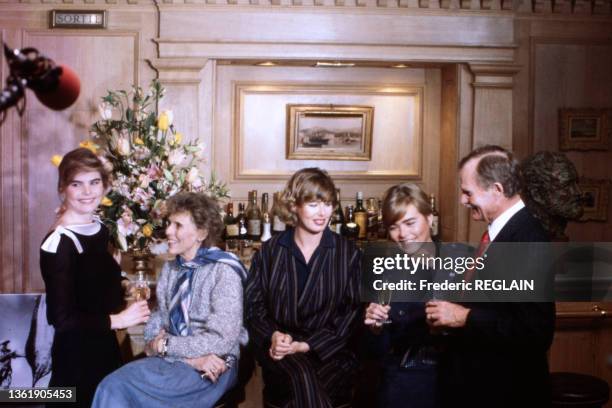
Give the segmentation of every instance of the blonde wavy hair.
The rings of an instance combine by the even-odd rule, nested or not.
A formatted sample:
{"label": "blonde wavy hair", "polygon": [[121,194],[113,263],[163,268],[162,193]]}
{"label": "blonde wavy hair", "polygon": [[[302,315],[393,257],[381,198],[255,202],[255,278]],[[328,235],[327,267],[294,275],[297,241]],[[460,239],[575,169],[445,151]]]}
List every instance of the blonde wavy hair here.
{"label": "blonde wavy hair", "polygon": [[319,200],[324,202],[331,203],[334,208],[339,204],[336,199],[336,189],[333,181],[326,171],[319,168],[304,168],[294,173],[288,181],[280,197],[277,210],[279,215],[284,222],[291,226],[295,226],[298,220],[296,208],[308,202]]}

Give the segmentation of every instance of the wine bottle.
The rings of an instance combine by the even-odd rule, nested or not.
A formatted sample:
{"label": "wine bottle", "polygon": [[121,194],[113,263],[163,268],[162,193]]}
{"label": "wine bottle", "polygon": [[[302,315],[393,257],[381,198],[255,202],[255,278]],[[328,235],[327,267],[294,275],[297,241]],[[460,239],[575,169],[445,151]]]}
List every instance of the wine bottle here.
{"label": "wine bottle", "polygon": [[378,239],[386,239],[387,237],[387,230],[384,224],[383,219],[383,215],[382,200],[378,199],[378,203],[377,224],[377,233]]}
{"label": "wine bottle", "polygon": [[275,235],[286,230],[286,224],[282,220],[280,207],[281,203],[280,199],[281,195],[281,192],[275,192],[273,196],[273,202],[271,215],[272,221],[272,234]]}
{"label": "wine bottle", "polygon": [[260,240],[261,234],[261,218],[262,214],[257,202],[257,190],[250,191],[250,199],[249,204],[246,211],[247,225],[247,235],[248,239],[255,241]]}
{"label": "wine bottle", "polygon": [[342,226],[344,223],[344,214],[342,209],[342,205],[340,199],[340,190],[336,188],[336,196],[337,206],[332,215],[330,221],[329,228],[334,232],[338,234],[342,234]]}
{"label": "wine bottle", "polygon": [[367,210],[367,220],[368,218],[367,227],[367,240],[372,241],[378,239],[378,214],[376,198],[370,197],[367,201],[366,212]]}
{"label": "wine bottle", "polygon": [[268,211],[268,194],[263,192],[262,197],[262,228],[261,241],[264,242],[271,238],[271,224],[270,215]]}
{"label": "wine bottle", "polygon": [[233,210],[233,203],[227,203],[227,212],[224,218],[224,240],[233,239],[237,239],[239,235],[239,231],[238,218],[234,217]]}
{"label": "wine bottle", "polygon": [[346,237],[351,240],[355,240],[358,239],[360,226],[355,222],[354,210],[352,205],[349,205],[346,210],[347,211],[346,222],[342,226],[342,235]]}
{"label": "wine bottle", "polygon": [[432,233],[432,237],[433,239],[437,239],[439,238],[440,230],[439,218],[439,214],[436,208],[435,194],[431,194],[430,197],[430,203],[432,211],[432,227],[431,225]]}
{"label": "wine bottle", "polygon": [[246,217],[244,213],[244,205],[243,203],[239,203],[238,208],[239,208],[239,212],[237,217],[238,219],[238,223],[239,233],[238,238],[242,240],[246,239],[247,237],[247,222]]}
{"label": "wine bottle", "polygon": [[357,192],[356,201],[356,206],[354,210],[354,215],[355,221],[359,227],[359,231],[358,240],[365,240],[367,237],[367,228],[368,216],[367,212],[363,206],[363,192]]}

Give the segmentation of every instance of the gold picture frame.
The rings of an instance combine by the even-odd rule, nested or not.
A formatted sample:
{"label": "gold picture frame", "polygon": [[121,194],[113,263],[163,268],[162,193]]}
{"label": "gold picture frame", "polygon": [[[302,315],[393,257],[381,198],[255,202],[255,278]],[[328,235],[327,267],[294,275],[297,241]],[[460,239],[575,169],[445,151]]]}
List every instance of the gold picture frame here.
{"label": "gold picture frame", "polygon": [[583,195],[583,207],[584,211],[582,216],[578,221],[606,221],[608,212],[609,192],[611,183],[609,179],[599,179],[579,178],[579,186]]}
{"label": "gold picture frame", "polygon": [[374,107],[370,106],[348,105],[323,105],[287,104],[286,108],[287,114],[287,151],[286,158],[292,160],[340,160],[367,161],[371,160],[372,138]]}
{"label": "gold picture frame", "polygon": [[586,151],[589,150],[608,150],[610,138],[612,131],[610,124],[610,109],[596,109],[592,108],[584,109],[578,109],[564,108],[559,110],[559,147],[561,151],[576,150]]}

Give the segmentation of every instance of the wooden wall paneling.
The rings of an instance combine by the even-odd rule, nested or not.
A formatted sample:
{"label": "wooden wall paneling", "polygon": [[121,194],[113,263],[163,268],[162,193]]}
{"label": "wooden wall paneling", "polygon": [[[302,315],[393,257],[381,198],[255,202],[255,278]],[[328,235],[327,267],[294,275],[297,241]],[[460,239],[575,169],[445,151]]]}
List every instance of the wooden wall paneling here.
{"label": "wooden wall paneling", "polygon": [[[428,195],[433,193],[436,197],[440,197],[440,179],[439,175],[440,171],[441,143],[441,122],[442,88],[441,69],[426,69],[425,73],[426,81],[424,92],[425,102],[423,105],[424,109],[423,122],[423,135],[421,140],[422,148],[422,171],[424,182],[423,188]],[[425,180],[425,174],[430,175],[437,175],[434,177],[429,177]]]}
{"label": "wooden wall paneling", "polygon": [[439,192],[437,201],[440,215],[441,239],[446,242],[453,242],[457,240],[458,230],[458,202],[459,198],[457,192],[457,165],[459,158],[459,67],[455,64],[443,66],[441,73],[442,77],[441,118],[441,130],[440,157],[438,162],[440,175],[439,180]]}
{"label": "wooden wall paneling", "polygon": [[[473,80],[473,75],[468,66],[464,64],[460,64],[458,70],[458,82],[459,102],[458,155],[458,159],[460,159],[468,154],[472,150],[474,143],[474,89],[472,85]],[[457,240],[464,242],[470,238],[470,225],[471,221],[467,209],[462,205],[458,204],[457,209]],[[455,183],[456,194],[459,198],[460,191],[460,187],[458,183],[458,174],[456,170],[453,180]]]}
{"label": "wooden wall paneling", "polygon": [[[50,111],[32,98],[28,101],[29,105],[24,121],[24,156],[28,158],[26,164],[25,189],[29,204],[23,208],[26,228],[24,235],[26,262],[24,269],[27,278],[24,287],[26,291],[44,291],[44,286],[40,274],[38,262],[39,246],[54,218],[53,214],[59,203],[56,187],[57,179],[57,170],[50,162],[50,157],[54,154],[63,154],[77,147],[79,142],[89,138],[88,127],[99,118],[97,104],[108,89],[129,89],[133,83],[138,83],[139,73],[138,32],[119,32],[95,31],[77,32],[76,31],[25,31],[24,42],[41,50],[46,50],[47,54],[71,67],[79,74],[81,81],[81,95],[73,106],[61,112]],[[105,61],[111,63],[99,63]]]}
{"label": "wooden wall paneling", "polygon": [[[404,178],[421,180],[423,173],[424,151],[422,143],[424,134],[423,117],[427,113],[423,112],[424,98],[423,86],[394,86],[322,84],[272,83],[259,84],[235,82],[234,141],[237,153],[233,177],[235,181],[264,179],[273,180],[284,180],[299,168],[317,165],[324,167],[338,179],[368,181]],[[286,160],[286,104],[374,106],[372,157],[369,161],[333,160]],[[433,143],[439,130],[435,128],[427,130]],[[435,107],[430,113],[431,119],[437,119]],[[432,101],[439,100],[439,93],[430,95]],[[251,154],[262,146],[266,147],[257,155]],[[394,145],[396,149],[388,149],[388,145]],[[432,87],[437,85],[434,80]]]}
{"label": "wooden wall paneling", "polygon": [[[487,144],[496,144],[512,150],[513,117],[512,113],[513,105],[512,87],[513,83],[513,76],[521,68],[512,64],[471,64],[470,68],[474,75],[474,112],[472,148]],[[470,242],[478,242],[485,224],[481,222],[476,223],[470,220],[469,235]]]}
{"label": "wooden wall paneling", "polygon": [[[612,69],[612,42],[595,39],[540,38],[536,37],[531,40],[531,51],[533,68],[531,82],[533,97],[533,136],[534,152],[541,150],[558,150],[558,111],[560,107],[588,108],[593,107],[608,108],[612,106],[612,83],[609,79],[609,73]],[[612,170],[609,165],[612,155],[611,151],[595,151],[585,152],[567,151],[566,155],[575,165],[580,175],[591,178],[612,178]],[[612,241],[612,208],[609,208],[608,222],[570,223],[566,231],[572,240],[583,241]]]}
{"label": "wooden wall paneling", "polygon": [[[23,200],[21,180],[21,174],[23,170],[21,149],[22,143],[20,124],[21,122],[15,107],[5,110],[6,116],[5,121],[0,127],[0,202],[1,208],[0,241],[0,292],[22,292],[24,283],[22,268],[24,256],[22,252],[22,241],[23,221],[21,215],[21,209],[23,205]],[[19,35],[15,31],[2,28],[0,32],[0,41],[6,41],[12,48],[19,45]],[[2,89],[4,87],[6,78],[9,74],[3,51],[0,60],[0,77]],[[27,96],[32,97],[31,93]]]}
{"label": "wooden wall paneling", "polygon": [[532,111],[531,84],[530,78],[531,78],[533,67],[531,57],[530,38],[530,23],[525,20],[518,20],[515,25],[515,37],[517,45],[515,63],[521,67],[514,77],[513,98],[513,152],[518,158],[523,159],[533,152],[533,144],[531,130]]}
{"label": "wooden wall paneling", "polygon": [[201,169],[204,174],[209,174],[211,170],[213,137],[211,124],[213,104],[212,99],[214,82],[211,78],[214,73],[214,61],[206,59],[179,59],[153,59],[149,61],[158,73],[160,82],[167,90],[166,95],[160,107],[161,110],[169,109],[174,112],[174,123],[176,130],[182,133],[186,140],[197,140],[204,145],[203,157],[207,160]]}
{"label": "wooden wall paneling", "polygon": [[[425,18],[421,15],[405,12],[401,9],[381,11],[374,13],[366,8],[346,8],[325,13],[320,9],[305,8],[298,11],[290,7],[273,9],[236,6],[212,8],[168,6],[161,4],[160,39],[189,39],[201,42],[222,42],[228,48],[232,43],[255,42],[274,44],[282,42],[287,50],[297,43],[324,44],[392,44],[404,46],[408,44],[439,45],[457,44],[466,45],[508,45],[513,43],[513,19],[511,13],[500,11],[487,13],[487,16],[475,14],[460,14],[444,11],[433,11]],[[206,30],[192,31],[191,27],[206,27]]]}
{"label": "wooden wall paneling", "polygon": [[[557,327],[553,344],[549,354],[550,372],[573,372],[594,375],[612,384],[612,320],[610,313],[612,309],[612,302],[559,302],[557,306]],[[612,408],[612,401],[608,401],[604,408]]]}
{"label": "wooden wall paneling", "polygon": [[[232,134],[235,122],[227,108],[227,100],[237,101],[233,83],[247,81],[251,84],[271,84],[272,79],[276,85],[305,84],[330,84],[325,86],[333,94],[334,85],[343,84],[349,88],[368,87],[379,88],[386,84],[391,93],[394,87],[389,84],[396,84],[394,88],[418,85],[423,86],[425,79],[425,70],[363,69],[328,69],[300,67],[259,67],[218,65],[216,79],[215,118],[214,167],[224,179],[229,181],[234,197],[239,200],[245,200],[247,190],[256,188],[260,191],[272,192],[281,189],[286,181],[286,177],[279,180],[267,179],[257,176],[251,181],[234,179],[236,156],[231,160],[235,163],[229,163],[223,159],[231,153],[234,146],[227,134]],[[393,180],[362,182],[348,180],[337,180],[342,190],[342,199],[353,201],[355,192],[359,189],[367,196],[380,196]],[[278,117],[271,117],[263,122],[274,121],[281,127],[274,133],[283,151],[279,157],[281,166],[284,161],[285,126],[284,128],[285,114],[284,107]],[[330,164],[338,167],[338,162],[320,161],[313,164],[330,169]],[[423,175],[425,185],[435,185],[429,181],[437,178],[437,173],[433,175]],[[376,111],[373,122],[390,120]],[[351,85],[346,82],[347,77],[357,85]],[[260,156],[263,161],[266,156],[264,151]],[[267,149],[268,143],[263,143],[264,149]],[[297,164],[299,168],[306,164]],[[435,109],[434,103],[431,109]]]}

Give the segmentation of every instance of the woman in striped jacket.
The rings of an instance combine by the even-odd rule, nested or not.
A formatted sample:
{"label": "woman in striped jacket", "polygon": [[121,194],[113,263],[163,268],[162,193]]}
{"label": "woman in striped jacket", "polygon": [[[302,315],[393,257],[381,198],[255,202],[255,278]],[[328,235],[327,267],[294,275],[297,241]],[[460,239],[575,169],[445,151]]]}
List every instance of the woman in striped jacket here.
{"label": "woman in striped jacket", "polygon": [[337,202],[334,183],[326,172],[317,168],[307,168],[296,172],[288,182],[281,199],[287,223],[293,227],[267,241],[253,259],[246,290],[246,323],[256,356],[263,369],[265,407],[323,408],[344,406],[351,400],[352,382],[358,363],[348,344],[354,329],[359,308],[360,252],[353,243],[331,231],[327,226]]}

